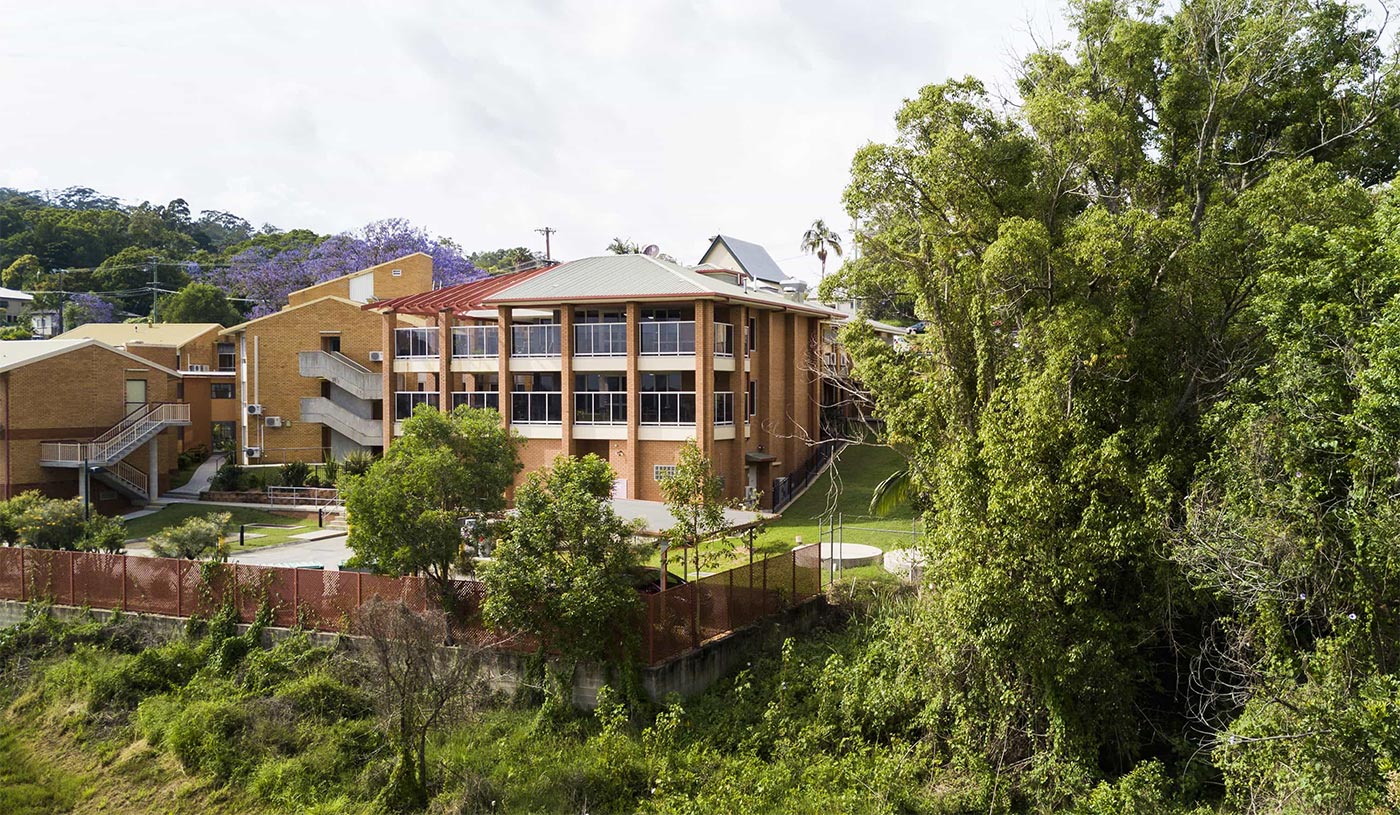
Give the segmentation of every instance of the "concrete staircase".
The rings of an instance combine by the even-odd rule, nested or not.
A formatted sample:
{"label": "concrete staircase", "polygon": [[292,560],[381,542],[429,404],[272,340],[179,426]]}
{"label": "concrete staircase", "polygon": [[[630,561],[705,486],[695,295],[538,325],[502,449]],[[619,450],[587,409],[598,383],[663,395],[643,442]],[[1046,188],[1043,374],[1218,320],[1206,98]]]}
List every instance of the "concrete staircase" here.
{"label": "concrete staircase", "polygon": [[362,446],[374,446],[383,444],[383,430],[381,421],[360,416],[325,397],[301,398],[301,421],[320,423]]}
{"label": "concrete staircase", "polygon": [[304,377],[324,379],[341,388],[360,399],[377,401],[383,398],[383,383],[381,375],[370,371],[353,360],[337,352],[317,351],[307,351],[298,353],[299,373]]}
{"label": "concrete staircase", "polygon": [[150,474],[128,463],[124,459],[168,428],[190,425],[190,405],[183,403],[152,403],[130,413],[121,421],[89,442],[40,442],[40,465],[46,467],[78,469],[81,487],[84,467],[92,475],[130,497],[143,502],[150,499]]}

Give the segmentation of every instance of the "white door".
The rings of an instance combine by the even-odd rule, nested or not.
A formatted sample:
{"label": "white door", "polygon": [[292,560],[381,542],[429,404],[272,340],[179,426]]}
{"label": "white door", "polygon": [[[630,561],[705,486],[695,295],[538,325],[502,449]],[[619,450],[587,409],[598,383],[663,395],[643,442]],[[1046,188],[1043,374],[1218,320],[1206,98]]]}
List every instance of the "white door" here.
{"label": "white door", "polygon": [[619,478],[614,481],[612,496],[613,499],[627,499],[627,479]]}

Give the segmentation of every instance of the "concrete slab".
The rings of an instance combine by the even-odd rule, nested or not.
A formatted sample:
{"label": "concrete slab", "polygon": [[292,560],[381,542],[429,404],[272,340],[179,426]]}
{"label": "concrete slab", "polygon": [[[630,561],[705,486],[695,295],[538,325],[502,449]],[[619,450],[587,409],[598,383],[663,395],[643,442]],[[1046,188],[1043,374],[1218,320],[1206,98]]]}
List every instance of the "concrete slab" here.
{"label": "concrete slab", "polygon": [[295,539],[306,541],[313,541],[336,537],[345,537],[345,530],[330,528],[322,528],[290,536]]}
{"label": "concrete slab", "polygon": [[353,553],[347,546],[345,537],[343,533],[338,536],[255,549],[239,550],[236,546],[229,556],[230,562],[269,566],[290,566],[299,564],[316,563],[328,570],[338,570],[341,563],[349,559]]}

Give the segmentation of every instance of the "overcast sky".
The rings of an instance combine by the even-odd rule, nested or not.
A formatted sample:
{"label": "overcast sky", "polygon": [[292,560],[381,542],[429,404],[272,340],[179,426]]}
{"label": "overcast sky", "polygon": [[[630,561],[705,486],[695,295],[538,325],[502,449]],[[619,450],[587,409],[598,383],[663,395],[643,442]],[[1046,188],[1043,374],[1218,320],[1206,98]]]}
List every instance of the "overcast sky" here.
{"label": "overcast sky", "polygon": [[849,230],[840,199],[854,150],[868,141],[889,139],[898,104],[925,84],[968,73],[1007,88],[1014,58],[1032,49],[1031,36],[1064,35],[1060,3],[1044,0],[941,0],[899,3],[820,0],[698,0],[686,3],[542,0],[482,2],[86,2],[0,0],[0,186],[36,189],[89,186],[134,203],[184,197],[193,209],[231,210],[255,223],[337,232],[398,215],[474,250],[519,245],[544,248],[534,228],[551,225],[556,259],[600,254],[613,235],[654,244],[683,261],[695,263],[717,230],[764,244],[787,271],[815,280],[817,263],[797,249],[801,234],[814,217]]}

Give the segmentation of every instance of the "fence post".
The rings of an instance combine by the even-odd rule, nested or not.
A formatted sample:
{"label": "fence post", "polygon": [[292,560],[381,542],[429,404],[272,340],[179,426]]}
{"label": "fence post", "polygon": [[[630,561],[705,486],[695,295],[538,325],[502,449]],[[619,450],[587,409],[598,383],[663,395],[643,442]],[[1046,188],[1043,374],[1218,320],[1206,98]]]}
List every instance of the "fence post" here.
{"label": "fence post", "polygon": [[698,649],[700,644],[698,619],[699,615],[700,593],[698,587],[699,583],[691,583],[692,609],[691,620],[692,647]]}
{"label": "fence post", "polygon": [[75,557],[73,552],[68,552],[69,569],[70,573],[70,579],[68,601],[68,606],[76,605],[75,598]]}
{"label": "fence post", "polygon": [[654,634],[655,630],[654,619],[654,598],[659,595],[648,595],[647,600],[647,638],[648,658],[647,662],[649,666],[655,663],[654,648]]}
{"label": "fence post", "polygon": [[797,603],[797,555],[795,551],[790,554],[792,580],[791,578],[792,589],[789,601],[789,606],[794,608]]}
{"label": "fence post", "polygon": [[128,564],[128,560],[126,555],[120,555],[122,566],[122,577],[121,610],[125,612],[127,609],[127,600]]}
{"label": "fence post", "polygon": [[355,572],[356,576],[356,607],[357,611],[363,604],[362,589],[362,584],[363,572]]}
{"label": "fence post", "polygon": [[762,614],[766,615],[768,612],[768,602],[766,574],[767,570],[766,565],[769,558],[765,558],[760,562],[762,566],[761,574],[762,580]]}
{"label": "fence post", "polygon": [[299,608],[299,583],[298,570],[294,568],[290,570],[293,583],[293,627],[295,627],[300,619]]}
{"label": "fence post", "polygon": [[28,583],[25,574],[25,565],[24,548],[19,546],[19,573],[21,588],[21,601],[28,603],[27,590]]}
{"label": "fence post", "polygon": [[177,560],[176,574],[177,588],[177,617],[184,617],[183,610],[183,585],[185,577],[185,562],[182,560]]}
{"label": "fence post", "polygon": [[726,572],[728,580],[725,608],[726,609],[725,622],[725,630],[732,631],[734,627],[733,622],[733,575],[734,569],[731,568]]}

